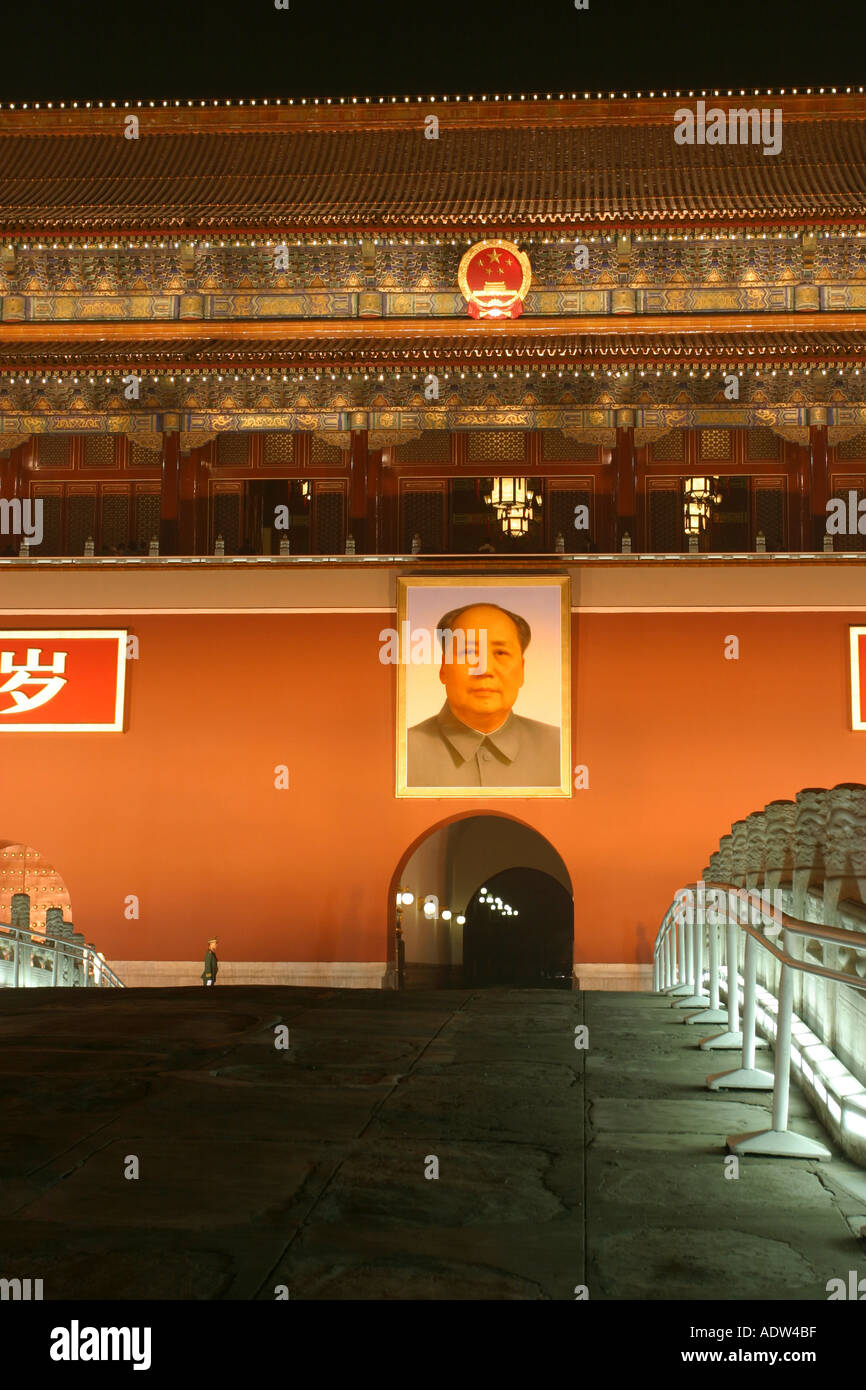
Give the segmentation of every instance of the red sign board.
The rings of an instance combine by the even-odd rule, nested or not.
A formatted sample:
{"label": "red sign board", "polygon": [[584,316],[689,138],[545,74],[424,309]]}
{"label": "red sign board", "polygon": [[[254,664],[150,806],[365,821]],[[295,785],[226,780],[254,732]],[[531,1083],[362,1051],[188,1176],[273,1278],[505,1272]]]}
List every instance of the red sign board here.
{"label": "red sign board", "polygon": [[852,729],[857,730],[866,730],[866,627],[850,627],[851,702]]}
{"label": "red sign board", "polygon": [[0,630],[0,732],[123,732],[127,630]]}

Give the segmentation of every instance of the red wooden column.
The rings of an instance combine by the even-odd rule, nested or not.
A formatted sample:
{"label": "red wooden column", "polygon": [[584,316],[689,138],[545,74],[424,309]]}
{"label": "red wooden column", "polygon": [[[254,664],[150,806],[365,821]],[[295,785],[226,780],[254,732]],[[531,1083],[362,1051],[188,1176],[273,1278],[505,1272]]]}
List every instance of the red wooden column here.
{"label": "red wooden column", "polygon": [[633,551],[638,549],[636,506],[636,484],[633,411],[618,411],[614,455],[614,489],[610,543],[612,551],[620,551],[622,535],[626,532],[630,533]]}
{"label": "red wooden column", "polygon": [[208,506],[209,500],[208,485],[210,476],[206,455],[215,447],[211,445],[194,452],[194,495],[193,510],[194,514],[193,537],[193,554],[206,555],[208,547]]}
{"label": "red wooden column", "polygon": [[378,554],[382,552],[381,515],[383,476],[382,449],[368,449],[366,531],[367,553]]}
{"label": "red wooden column", "polygon": [[810,496],[809,500],[811,516],[811,549],[821,552],[826,532],[827,513],[826,508],[829,492],[827,425],[827,411],[822,408],[809,409],[810,445]]}
{"label": "red wooden column", "polygon": [[812,547],[812,526],[810,500],[811,488],[811,449],[809,445],[795,445],[797,462],[795,468],[791,470],[789,486],[795,488],[795,493],[792,497],[791,526],[791,548],[793,549],[796,538],[796,548],[802,551],[810,551]]}
{"label": "red wooden column", "polygon": [[177,429],[167,429],[163,435],[159,543],[160,555],[176,555],[180,553],[179,538],[180,462],[180,436]]}
{"label": "red wooden column", "polygon": [[380,553],[393,554],[398,550],[398,475],[394,463],[394,447],[387,447],[380,455],[380,477],[381,481],[379,522],[380,532]]}
{"label": "red wooden column", "polygon": [[349,469],[349,509],[347,535],[354,537],[357,553],[374,553],[369,547],[369,541],[375,547],[375,536],[368,537],[368,482],[369,464],[368,429],[352,429],[351,434]]}
{"label": "red wooden column", "polygon": [[178,472],[178,535],[179,553],[185,555],[195,554],[195,504],[196,460],[195,453],[180,453]]}
{"label": "red wooden column", "polygon": [[12,450],[7,457],[0,456],[0,497],[9,500],[22,495],[24,472],[18,450]]}

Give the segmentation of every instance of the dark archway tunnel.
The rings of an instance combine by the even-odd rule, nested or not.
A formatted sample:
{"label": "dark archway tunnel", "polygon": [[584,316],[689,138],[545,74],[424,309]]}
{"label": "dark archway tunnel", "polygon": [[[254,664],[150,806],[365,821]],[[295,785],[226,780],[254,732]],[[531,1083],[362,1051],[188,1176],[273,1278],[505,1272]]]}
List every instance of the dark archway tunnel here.
{"label": "dark archway tunnel", "polygon": [[559,881],[541,870],[517,867],[502,871],[486,881],[473,896],[467,908],[464,932],[464,983],[471,986],[502,986],[571,988],[573,973],[573,906],[571,897]]}

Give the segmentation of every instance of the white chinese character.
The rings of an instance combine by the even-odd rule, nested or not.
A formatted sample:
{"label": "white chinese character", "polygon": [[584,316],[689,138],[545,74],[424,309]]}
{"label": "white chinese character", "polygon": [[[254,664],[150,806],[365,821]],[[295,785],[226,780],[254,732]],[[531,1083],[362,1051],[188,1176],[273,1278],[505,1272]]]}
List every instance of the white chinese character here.
{"label": "white chinese character", "polygon": [[[20,713],[38,708],[53,699],[68,682],[60,673],[65,672],[67,652],[54,652],[51,665],[40,665],[41,649],[28,648],[24,665],[14,663],[14,651],[0,651],[0,675],[10,675],[10,679],[0,687],[0,693],[10,694],[14,703],[11,707],[0,711],[2,715]],[[20,687],[27,685],[40,686],[40,690],[29,696],[22,693]]]}

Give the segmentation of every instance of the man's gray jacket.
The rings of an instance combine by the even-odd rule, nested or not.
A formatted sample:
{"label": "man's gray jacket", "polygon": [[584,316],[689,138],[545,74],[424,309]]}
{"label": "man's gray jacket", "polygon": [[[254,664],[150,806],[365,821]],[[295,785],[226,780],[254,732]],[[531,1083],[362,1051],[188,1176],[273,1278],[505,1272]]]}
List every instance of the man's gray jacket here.
{"label": "man's gray jacket", "polygon": [[446,701],[439,713],[409,729],[407,737],[407,784],[408,788],[429,787],[559,787],[561,783],[560,731],[557,727],[510,713],[504,725],[490,735],[477,731],[457,719]]}

